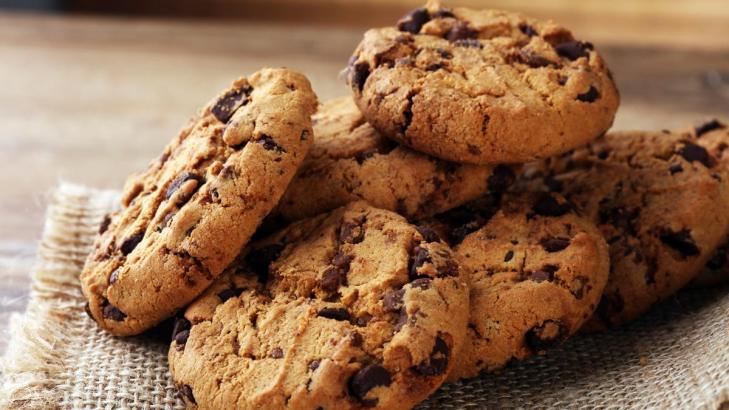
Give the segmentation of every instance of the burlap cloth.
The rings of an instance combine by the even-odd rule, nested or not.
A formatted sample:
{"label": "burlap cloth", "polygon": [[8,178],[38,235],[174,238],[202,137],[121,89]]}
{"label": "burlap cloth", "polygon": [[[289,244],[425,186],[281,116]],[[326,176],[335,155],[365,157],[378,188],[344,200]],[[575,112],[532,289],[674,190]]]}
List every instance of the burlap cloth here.
{"label": "burlap cloth", "polygon": [[[498,375],[488,375],[467,382],[444,386],[421,407],[425,409],[456,408],[535,408],[548,407],[571,408],[615,407],[654,408],[717,408],[729,399],[729,287],[718,287],[713,289],[687,290],[653,310],[642,319],[622,329],[598,335],[580,335],[548,355],[513,364]],[[77,277],[103,214],[113,207],[117,196],[114,192],[93,190],[64,183],[54,193],[48,210],[37,266],[34,270],[31,297],[26,313],[13,318],[8,350],[2,361],[2,387],[0,391],[0,405],[9,408],[144,408],[149,409],[182,408],[168,371],[165,345],[147,337],[124,339],[114,338],[100,331],[85,314]]]}

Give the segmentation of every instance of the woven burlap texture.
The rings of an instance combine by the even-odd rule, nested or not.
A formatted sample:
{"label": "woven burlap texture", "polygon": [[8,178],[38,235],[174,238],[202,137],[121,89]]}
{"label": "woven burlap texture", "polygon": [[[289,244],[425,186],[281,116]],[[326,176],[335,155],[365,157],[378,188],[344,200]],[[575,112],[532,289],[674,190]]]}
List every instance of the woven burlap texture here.
{"label": "woven burlap texture", "polygon": [[[729,398],[729,287],[718,287],[713,289],[687,290],[653,310],[643,318],[624,328],[601,334],[579,336],[544,356],[512,364],[499,374],[444,386],[423,405],[421,409],[466,408],[716,408]],[[13,318],[8,350],[2,361],[2,386],[0,390],[0,404],[4,408],[60,408],[65,409],[132,408],[159,409],[182,408],[168,371],[165,346],[148,337],[124,339],[112,337],[99,330],[85,314],[77,277],[103,215],[116,205],[116,192],[95,190],[63,183],[52,195],[33,279],[30,302],[26,313]]]}

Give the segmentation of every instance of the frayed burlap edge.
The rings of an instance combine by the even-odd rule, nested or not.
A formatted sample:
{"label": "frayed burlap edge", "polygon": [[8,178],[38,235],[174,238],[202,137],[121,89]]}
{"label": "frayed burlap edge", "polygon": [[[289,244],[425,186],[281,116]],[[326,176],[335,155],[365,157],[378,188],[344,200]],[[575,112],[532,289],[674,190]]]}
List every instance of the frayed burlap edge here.
{"label": "frayed burlap edge", "polygon": [[42,240],[39,246],[36,265],[31,273],[32,283],[29,302],[25,314],[12,316],[10,326],[10,340],[5,354],[0,363],[2,382],[0,389],[0,407],[5,408],[49,409],[58,407],[59,396],[56,389],[64,380],[64,371],[73,365],[67,362],[72,356],[68,350],[73,347],[68,341],[75,339],[74,330],[63,325],[74,315],[78,315],[80,310],[78,301],[81,297],[77,276],[89,251],[102,214],[113,207],[119,193],[112,191],[92,190],[78,185],[63,183],[52,193],[46,216]]}

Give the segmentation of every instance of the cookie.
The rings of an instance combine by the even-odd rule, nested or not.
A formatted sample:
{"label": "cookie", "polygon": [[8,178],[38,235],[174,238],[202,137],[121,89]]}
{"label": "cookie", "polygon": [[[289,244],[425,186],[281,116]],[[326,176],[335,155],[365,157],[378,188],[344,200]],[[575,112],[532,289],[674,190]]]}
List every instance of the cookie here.
{"label": "cookie", "polygon": [[310,117],[316,109],[316,97],[304,75],[284,69],[264,69],[247,78],[240,78],[204,108],[164,150],[163,154],[144,172],[127,180],[121,202],[122,210],[104,219],[92,252],[87,260],[80,279],[90,314],[103,328],[116,335],[138,334],[172,315],[202,292],[235,257],[263,219],[277,203],[305,156],[312,142]]}
{"label": "cookie", "polygon": [[509,194],[500,199],[486,198],[436,217],[441,229],[456,244],[454,249],[469,275],[470,291],[470,311],[466,340],[449,378],[453,381],[500,369],[512,360],[540,353],[572,336],[592,314],[598,303],[609,273],[608,247],[597,226],[580,216],[559,194]]}
{"label": "cookie", "polygon": [[691,282],[692,287],[709,287],[729,283],[729,259],[727,253],[729,250],[729,242],[726,242],[716,250],[706,265]]}
{"label": "cookie", "polygon": [[478,164],[524,162],[561,153],[584,144],[605,132],[612,124],[619,102],[619,95],[609,70],[592,44],[574,39],[570,31],[550,21],[541,21],[511,12],[487,10],[478,11],[465,8],[443,9],[435,5],[415,10],[400,20],[397,26],[368,30],[354,52],[348,67],[347,81],[365,118],[382,134],[414,149],[446,160]]}
{"label": "cookie", "polygon": [[542,188],[560,192],[579,207],[585,215],[598,224],[610,246],[611,274],[596,314],[589,324],[589,329],[599,329],[624,323],[638,316],[658,301],[671,295],[688,283],[707,263],[729,233],[729,214],[725,211],[729,200],[729,174],[727,166],[729,141],[729,130],[723,127],[701,132],[618,132],[609,134],[585,147],[559,157],[528,166],[526,176],[527,184],[535,183]]}
{"label": "cookie", "polygon": [[292,221],[319,214],[356,200],[365,200],[373,206],[399,212],[402,216],[419,218],[442,212],[484,195],[490,190],[505,190],[514,179],[514,171],[505,166],[487,166],[465,165],[444,161],[419,153],[383,137],[366,121],[350,97],[342,97],[324,103],[313,117],[315,140],[307,158],[281,200],[276,214],[285,220]]}
{"label": "cookie", "polygon": [[344,409],[368,407],[394,409],[410,408],[436,390],[452,367],[454,354],[463,343],[468,309],[468,289],[465,275],[449,247],[426,229],[412,225],[395,213],[357,202],[323,215],[301,221],[268,238],[250,245],[234,265],[207,291],[189,307],[176,327],[169,355],[171,373],[188,407],[209,408],[308,408]]}

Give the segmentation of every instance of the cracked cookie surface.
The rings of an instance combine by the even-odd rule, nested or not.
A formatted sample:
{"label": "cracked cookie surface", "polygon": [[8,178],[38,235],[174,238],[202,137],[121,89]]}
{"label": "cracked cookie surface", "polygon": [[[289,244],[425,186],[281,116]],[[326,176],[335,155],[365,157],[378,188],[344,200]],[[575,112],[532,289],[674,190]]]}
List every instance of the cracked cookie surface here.
{"label": "cracked cookie surface", "polygon": [[609,280],[595,315],[586,327],[595,330],[624,323],[636,317],[658,301],[671,295],[684,286],[710,261],[715,251],[725,239],[729,229],[729,214],[725,211],[729,200],[729,130],[722,124],[709,130],[698,127],[692,131],[634,132],[610,133],[585,147],[558,157],[527,166],[525,171],[526,185],[533,189],[553,190],[563,194],[600,227],[610,247],[611,269]]}
{"label": "cracked cookie surface", "polygon": [[303,75],[284,69],[264,69],[247,78],[241,78],[202,109],[165,149],[161,157],[144,172],[129,178],[124,189],[121,211],[104,218],[93,250],[87,260],[80,278],[84,295],[88,301],[88,311],[101,327],[117,335],[137,334],[167,318],[202,292],[234,258],[262,220],[275,205],[306,155],[311,143],[311,116],[316,108],[316,98],[307,79]]}
{"label": "cracked cookie surface", "polygon": [[384,135],[419,151],[447,160],[479,164],[525,162],[564,152],[596,138],[610,127],[619,103],[619,95],[608,68],[592,44],[576,40],[568,30],[552,22],[533,19],[516,13],[488,10],[479,11],[463,8],[445,9],[435,6],[417,9],[399,21],[398,26],[368,30],[350,60],[347,79],[356,102],[369,122]]}
{"label": "cracked cookie surface", "polygon": [[608,276],[609,267],[608,248],[598,228],[580,215],[558,194],[508,194],[500,198],[490,196],[434,217],[434,228],[454,244],[454,248],[469,276],[470,292],[470,314],[464,347],[457,356],[449,380],[453,381],[500,369],[510,361],[541,353],[572,336],[592,314],[596,307]]}
{"label": "cracked cookie surface", "polygon": [[412,150],[383,137],[366,121],[350,97],[342,97],[324,103],[313,117],[315,140],[307,158],[281,200],[276,213],[285,220],[297,220],[331,210],[354,200],[365,200],[373,206],[394,211],[404,216],[418,218],[442,212],[484,195],[490,190],[504,191],[514,179],[514,171],[505,166],[480,166],[447,162]]}
{"label": "cracked cookie surface", "polygon": [[363,202],[356,202],[326,214],[298,222],[261,241],[250,244],[237,260],[203,295],[190,305],[176,327],[169,355],[171,373],[188,407],[209,408],[384,408],[391,409],[410,408],[436,390],[452,367],[454,355],[463,342],[468,308],[468,291],[465,275],[449,247],[429,230],[409,224],[404,218],[392,212],[371,207]]}

